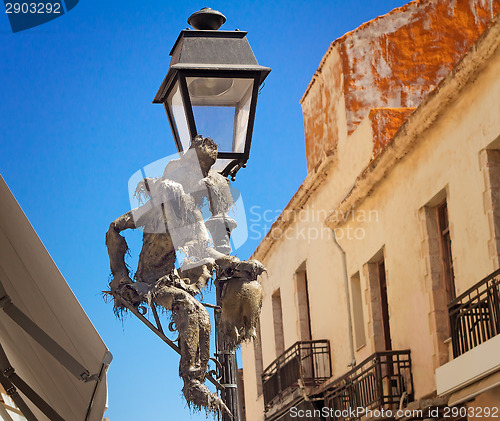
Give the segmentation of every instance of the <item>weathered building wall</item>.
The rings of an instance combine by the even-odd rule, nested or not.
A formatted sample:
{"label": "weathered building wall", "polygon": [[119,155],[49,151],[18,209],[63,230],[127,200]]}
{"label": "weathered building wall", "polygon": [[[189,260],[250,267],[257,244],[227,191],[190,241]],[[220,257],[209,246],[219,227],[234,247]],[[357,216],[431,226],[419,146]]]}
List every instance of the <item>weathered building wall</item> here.
{"label": "weathered building wall", "polygon": [[[303,100],[308,166],[308,176],[255,252],[253,257],[262,261],[269,272],[263,281],[264,301],[261,318],[262,357],[264,369],[277,357],[273,321],[272,296],[279,288],[282,304],[285,349],[301,339],[298,296],[295,280],[297,270],[305,265],[307,272],[312,338],[331,340],[332,378],[338,378],[349,370],[350,357],[347,299],[344,289],[341,254],[334,244],[330,230],[324,224],[327,214],[338,208],[336,224],[328,217],[329,225],[337,229],[337,238],[346,252],[348,279],[359,273],[362,290],[365,344],[354,350],[357,363],[384,347],[380,342],[377,295],[369,281],[372,261],[384,256],[388,290],[390,325],[394,350],[411,349],[416,399],[431,395],[436,391],[434,369],[449,359],[448,344],[442,336],[448,332],[446,303],[436,283],[435,271],[441,257],[429,238],[425,211],[447,198],[457,294],[461,293],[498,267],[500,212],[493,212],[500,202],[499,185],[495,178],[500,172],[500,152],[485,149],[500,149],[500,48],[490,59],[477,54],[466,65],[472,68],[475,60],[487,62],[487,67],[477,72],[472,80],[463,79],[456,66],[444,81],[449,91],[437,89],[420,104],[407,101],[403,107],[391,108],[392,104],[367,104],[355,125],[355,116],[346,114],[347,89],[337,90],[347,76],[339,70],[341,56],[334,46],[326,55]],[[254,345],[242,345],[247,411],[247,418],[255,421],[264,420],[262,395],[258,395]],[[472,0],[468,2],[439,1],[440,14],[451,10],[461,19],[483,25],[490,3]],[[409,136],[409,125],[400,126],[406,120],[416,128],[429,127],[418,133],[403,152],[394,152]],[[436,74],[442,69],[436,84],[445,76],[444,68],[437,66]],[[466,86],[462,91],[448,87],[456,85],[449,81],[458,80],[456,86]],[[499,155],[498,163],[494,165],[487,158]],[[423,1],[409,4],[413,6],[437,2]],[[330,83],[325,74],[338,79]],[[408,90],[408,98],[419,90]],[[497,11],[499,2],[494,2],[492,10]],[[359,179],[365,184],[356,191]],[[356,129],[348,133],[349,124]],[[361,91],[359,101],[366,99]],[[416,26],[404,36],[414,33]],[[365,181],[375,179],[372,186]],[[450,60],[459,60],[450,53]]]}
{"label": "weathered building wall", "polygon": [[[487,185],[480,157],[486,148],[499,148],[500,132],[500,51],[497,51],[495,58],[476,80],[461,93],[459,100],[449,105],[437,121],[404,159],[395,165],[361,205],[355,209],[356,216],[338,227],[339,232],[363,232],[363,240],[349,240],[345,236],[339,241],[346,251],[349,277],[360,270],[362,284],[365,291],[365,320],[370,320],[367,303],[369,286],[362,268],[382,248],[386,262],[390,323],[394,349],[411,349],[415,386],[418,398],[435,390],[434,370],[439,350],[434,341],[431,321],[433,280],[430,273],[430,260],[440,256],[431,256],[424,246],[427,234],[423,222],[423,210],[426,205],[434,205],[433,199],[438,197],[438,202],[445,198],[448,204],[456,294],[460,294],[498,268],[496,261],[489,251],[489,243],[495,235],[490,226],[483,198]],[[365,221],[360,216],[375,210],[379,221]]]}
{"label": "weathered building wall", "polygon": [[466,52],[500,10],[500,2],[496,0],[417,0],[369,22],[333,42],[312,79],[301,101],[303,108],[308,172],[316,166],[324,153],[335,148],[338,138],[339,111],[344,111],[348,134],[352,133],[373,108],[410,108],[418,106],[424,97],[435,87]]}
{"label": "weathered building wall", "polygon": [[[500,148],[500,78],[500,50],[496,51],[495,58],[473,83],[469,84],[457,100],[451,103],[405,158],[395,163],[387,175],[352,213],[337,215],[342,224],[336,226],[337,238],[347,254],[347,270],[349,279],[359,271],[362,286],[366,344],[354,352],[358,363],[379,349],[372,340],[374,328],[370,302],[371,293],[366,270],[367,263],[382,250],[386,264],[391,332],[394,350],[411,349],[416,399],[426,396],[436,391],[434,369],[439,348],[435,343],[432,320],[432,279],[429,268],[431,257],[424,246],[426,233],[422,218],[422,210],[437,197],[447,197],[448,204],[457,295],[496,269],[495,253],[490,253],[489,244],[495,233],[489,222],[487,205],[482,198],[488,186],[481,157],[486,148]],[[283,232],[281,225],[271,232],[272,244],[263,242],[253,256],[262,260],[270,273],[263,283],[265,294],[261,320],[263,363],[265,368],[276,358],[272,320],[271,296],[279,287],[283,304],[285,348],[300,340],[297,295],[294,281],[296,269],[305,261],[310,289],[312,339],[329,339],[332,347],[333,378],[337,378],[349,370],[350,356],[347,323],[347,308],[341,268],[341,255],[333,244],[331,234],[320,221],[325,211],[330,211],[343,201],[353,182],[372,159],[373,137],[371,121],[366,118],[355,133],[340,143],[327,177],[302,206],[302,210]],[[242,350],[246,382],[247,418],[257,421],[264,419],[262,396],[257,396],[253,345],[243,345]]]}

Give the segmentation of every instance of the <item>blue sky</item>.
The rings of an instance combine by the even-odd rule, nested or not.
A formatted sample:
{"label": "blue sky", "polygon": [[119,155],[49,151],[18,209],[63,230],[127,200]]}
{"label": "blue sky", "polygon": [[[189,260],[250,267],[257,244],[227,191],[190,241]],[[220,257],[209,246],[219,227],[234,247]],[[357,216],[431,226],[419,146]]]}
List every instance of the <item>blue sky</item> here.
{"label": "blue sky", "polygon": [[[80,0],[77,6],[67,14],[42,26],[13,34],[5,14],[0,17],[0,171],[80,302],[115,357],[109,375],[109,408],[107,415],[113,421],[203,420],[205,415],[189,413],[181,396],[182,385],[178,375],[178,356],[133,317],[127,317],[123,324],[114,317],[111,304],[104,303],[100,292],[107,287],[109,265],[104,239],[110,222],[130,209],[127,181],[137,170],[176,151],[163,107],[151,103],[168,69],[170,50],[190,14],[208,5],[227,15],[225,30],[239,29],[248,31],[248,39],[260,64],[273,68],[258,101],[251,156],[247,168],[240,171],[234,186],[241,191],[251,229],[250,238],[236,253],[241,258],[249,258],[269,224],[265,220],[277,215],[296,191],[306,174],[303,122],[299,101],[326,50],[331,42],[364,22],[404,4],[405,0],[298,1],[208,2],[151,0],[135,1],[115,1]],[[138,233],[127,236],[134,245],[141,239]]]}

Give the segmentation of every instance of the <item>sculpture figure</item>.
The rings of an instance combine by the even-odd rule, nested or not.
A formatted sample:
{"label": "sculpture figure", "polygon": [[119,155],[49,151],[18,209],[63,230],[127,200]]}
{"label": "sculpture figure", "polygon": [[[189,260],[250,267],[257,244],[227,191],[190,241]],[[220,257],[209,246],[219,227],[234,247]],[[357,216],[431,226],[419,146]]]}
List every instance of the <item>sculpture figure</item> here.
{"label": "sculpture figure", "polygon": [[[144,200],[142,206],[126,213],[112,222],[106,236],[112,279],[109,285],[112,294],[121,298],[115,300],[115,312],[123,309],[122,298],[137,307],[144,302],[157,304],[170,311],[179,334],[179,346],[181,355],[179,373],[184,382],[183,393],[189,405],[215,412],[230,412],[217,394],[211,392],[204,384],[210,353],[210,318],[204,306],[195,298],[213,277],[223,285],[222,289],[220,329],[228,340],[226,346],[233,349],[243,341],[253,339],[262,303],[262,289],[257,278],[266,269],[256,260],[242,261],[228,254],[229,233],[235,224],[226,214],[234,203],[227,179],[211,169],[217,157],[217,146],[212,139],[196,135],[190,148],[181,158],[169,162],[161,178],[146,178],[137,185],[136,194]],[[137,270],[132,281],[124,258],[128,248],[125,238],[120,234],[124,229],[143,229],[143,243]],[[205,225],[201,209],[207,202],[212,216]],[[212,235],[211,239],[207,225]]]}

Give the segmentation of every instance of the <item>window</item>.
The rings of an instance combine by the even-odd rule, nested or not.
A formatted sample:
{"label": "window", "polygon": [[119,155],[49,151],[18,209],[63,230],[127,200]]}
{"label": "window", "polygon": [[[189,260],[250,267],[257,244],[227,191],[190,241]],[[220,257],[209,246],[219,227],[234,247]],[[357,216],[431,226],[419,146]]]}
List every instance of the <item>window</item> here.
{"label": "window", "polygon": [[437,215],[441,249],[441,257],[443,269],[443,277],[444,287],[448,303],[456,298],[455,280],[454,279],[453,263],[451,251],[451,241],[449,229],[449,225],[447,205],[446,201],[437,207]]}
{"label": "window", "polygon": [[386,275],[385,266],[385,262],[383,259],[377,263],[377,270],[379,286],[380,294],[380,301],[381,311],[382,325],[385,348],[385,350],[392,350],[392,342],[390,329],[388,304],[387,287]]}
{"label": "window", "polygon": [[487,216],[490,230],[490,238],[488,244],[488,248],[490,257],[493,261],[493,267],[500,267],[500,176],[500,151],[499,147],[500,141],[500,136],[490,146],[491,149],[482,150],[480,154],[480,161],[484,177],[485,187],[484,202],[484,209]]}
{"label": "window", "polygon": [[392,342],[390,329],[388,299],[384,251],[382,247],[364,266],[364,271],[368,284],[368,312],[370,316],[367,330],[368,334],[368,338],[374,350],[378,352],[392,349]]}
{"label": "window", "polygon": [[426,269],[423,281],[430,298],[429,324],[434,347],[433,363],[434,369],[449,361],[449,349],[447,340],[450,336],[448,305],[456,296],[455,287],[451,234],[448,211],[447,188],[443,188],[424,206],[420,210],[420,219],[423,224],[422,253],[425,258]]}
{"label": "window", "polygon": [[280,290],[279,289],[273,293],[272,298],[273,319],[274,325],[275,343],[276,357],[278,357],[285,352],[283,325],[282,305]]}
{"label": "window", "polygon": [[[309,296],[307,274],[305,261],[296,272],[295,277],[299,324],[299,333],[300,341],[310,341],[312,337],[310,314]],[[312,347],[301,349],[301,357],[303,361],[302,367],[303,373],[306,378],[314,378],[314,364],[312,356]]]}
{"label": "window", "polygon": [[363,309],[362,296],[361,282],[359,272],[352,276],[351,279],[352,307],[356,348],[358,349],[365,345],[366,342]]}
{"label": "window", "polygon": [[310,314],[309,297],[307,275],[304,263],[296,273],[295,277],[296,285],[297,302],[298,308],[299,325],[300,341],[307,341],[312,339]]}

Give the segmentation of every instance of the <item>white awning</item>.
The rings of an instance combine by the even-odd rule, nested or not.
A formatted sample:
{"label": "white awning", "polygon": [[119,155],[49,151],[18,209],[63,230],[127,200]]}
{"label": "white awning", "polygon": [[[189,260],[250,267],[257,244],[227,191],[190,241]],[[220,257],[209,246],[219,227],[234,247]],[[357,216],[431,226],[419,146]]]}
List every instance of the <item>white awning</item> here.
{"label": "white awning", "polygon": [[111,355],[5,183],[0,175],[0,369],[5,375],[0,374],[0,381],[7,392],[17,390],[19,397],[11,396],[28,420],[35,419],[41,421],[60,419],[67,421],[102,421],[107,402],[106,372],[111,360]]}

